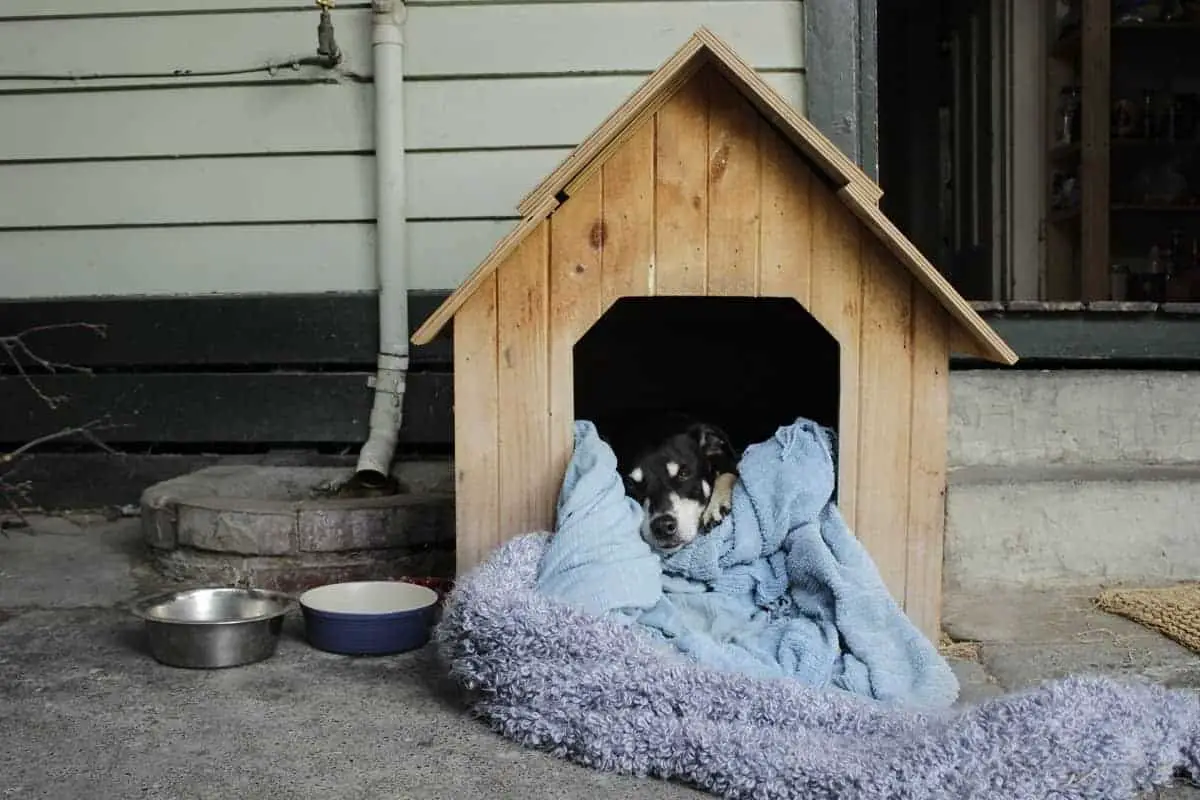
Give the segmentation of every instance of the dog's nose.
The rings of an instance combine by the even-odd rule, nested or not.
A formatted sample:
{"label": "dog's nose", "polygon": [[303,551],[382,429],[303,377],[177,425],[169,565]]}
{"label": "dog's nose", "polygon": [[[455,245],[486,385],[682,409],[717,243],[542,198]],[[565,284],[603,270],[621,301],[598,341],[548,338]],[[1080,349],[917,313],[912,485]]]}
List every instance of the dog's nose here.
{"label": "dog's nose", "polygon": [[677,523],[674,517],[669,515],[663,515],[652,519],[650,526],[651,532],[657,539],[668,539],[674,537],[677,531]]}

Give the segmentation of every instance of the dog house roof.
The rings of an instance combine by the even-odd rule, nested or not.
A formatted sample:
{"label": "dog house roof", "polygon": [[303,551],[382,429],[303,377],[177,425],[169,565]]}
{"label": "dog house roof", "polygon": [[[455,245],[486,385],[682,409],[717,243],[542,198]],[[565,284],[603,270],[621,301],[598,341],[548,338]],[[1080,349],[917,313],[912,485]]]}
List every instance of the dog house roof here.
{"label": "dog house roof", "polygon": [[651,76],[517,206],[522,220],[412,335],[413,344],[429,343],[472,295],[534,229],[598,170],[642,124],[652,119],[655,113],[706,64],[713,64],[745,98],[815,165],[834,188],[839,199],[943,306],[975,342],[977,355],[1004,364],[1014,364],[1018,357],[877,206],[883,191],[852,161],[792,107],[720,38],[701,26],[680,49]]}

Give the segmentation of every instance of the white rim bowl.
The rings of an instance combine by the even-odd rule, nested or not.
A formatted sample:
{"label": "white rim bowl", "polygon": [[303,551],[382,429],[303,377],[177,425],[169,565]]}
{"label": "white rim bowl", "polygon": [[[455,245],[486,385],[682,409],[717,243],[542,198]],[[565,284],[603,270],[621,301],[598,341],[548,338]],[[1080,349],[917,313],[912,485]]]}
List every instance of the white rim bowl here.
{"label": "white rim bowl", "polygon": [[399,581],[361,581],[330,584],[308,590],[300,596],[299,601],[303,606],[315,611],[327,613],[365,615],[377,615],[401,613],[421,610],[435,604],[438,598],[437,592],[424,586]]}

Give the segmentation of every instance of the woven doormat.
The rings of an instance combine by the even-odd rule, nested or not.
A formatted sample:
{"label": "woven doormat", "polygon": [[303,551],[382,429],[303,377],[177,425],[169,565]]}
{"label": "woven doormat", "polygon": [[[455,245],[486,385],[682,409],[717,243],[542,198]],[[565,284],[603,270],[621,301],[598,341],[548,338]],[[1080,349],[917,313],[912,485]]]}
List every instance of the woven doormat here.
{"label": "woven doormat", "polygon": [[1200,583],[1187,583],[1158,588],[1110,589],[1101,593],[1095,603],[1102,610],[1119,615],[1159,632],[1194,651],[1200,652]]}

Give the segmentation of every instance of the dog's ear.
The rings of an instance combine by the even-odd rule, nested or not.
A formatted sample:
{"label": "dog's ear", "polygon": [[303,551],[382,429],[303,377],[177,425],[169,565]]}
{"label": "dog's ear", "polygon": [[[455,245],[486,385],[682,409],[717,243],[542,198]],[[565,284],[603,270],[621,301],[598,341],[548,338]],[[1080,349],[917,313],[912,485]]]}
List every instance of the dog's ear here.
{"label": "dog's ear", "polygon": [[720,429],[712,425],[703,422],[690,426],[689,433],[698,443],[703,454],[710,458],[723,455],[731,455],[733,450],[729,437]]}

